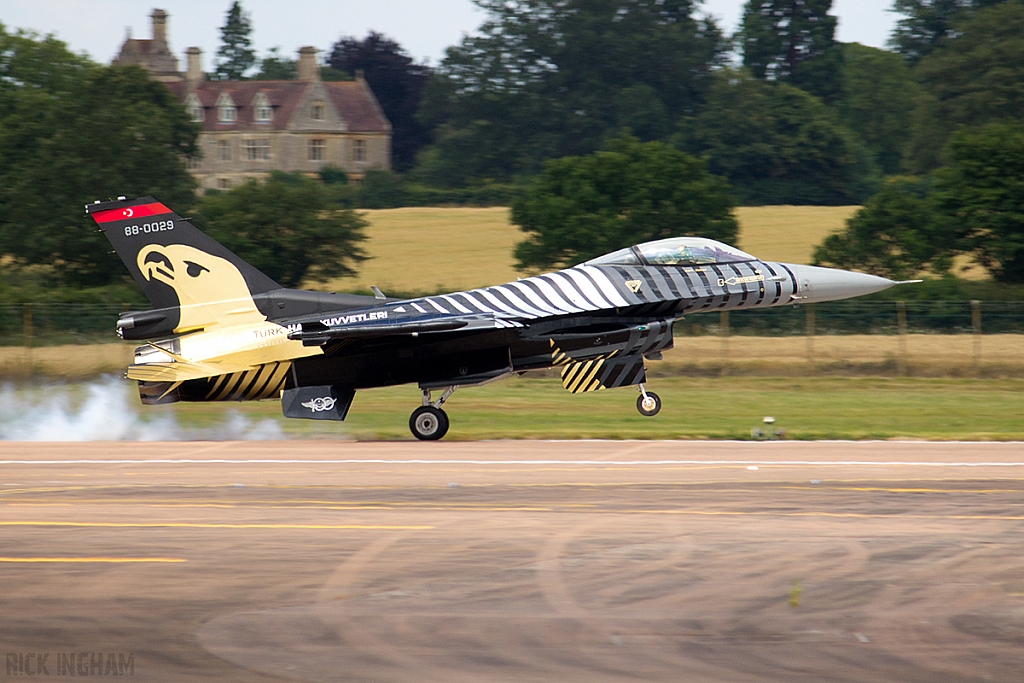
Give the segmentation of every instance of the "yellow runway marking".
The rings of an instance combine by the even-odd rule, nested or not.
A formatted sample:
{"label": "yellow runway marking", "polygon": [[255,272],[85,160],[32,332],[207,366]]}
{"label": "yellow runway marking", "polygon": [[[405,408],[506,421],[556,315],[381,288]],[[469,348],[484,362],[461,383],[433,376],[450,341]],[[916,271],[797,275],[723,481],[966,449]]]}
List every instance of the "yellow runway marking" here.
{"label": "yellow runway marking", "polygon": [[688,515],[697,516],[753,516],[776,517],[814,517],[837,518],[877,519],[903,518],[925,520],[983,520],[1006,521],[1024,521],[1024,516],[1014,515],[937,515],[866,513],[840,513],[816,511],[796,512],[750,511],[727,511],[685,510],[655,510],[633,509],[631,510],[611,510],[607,512],[638,514]]}
{"label": "yellow runway marking", "polygon": [[260,523],[191,523],[187,522],[143,523],[32,521],[0,521],[0,526],[43,527],[77,527],[100,528],[195,528],[216,529],[220,528],[231,529],[299,529],[322,530],[432,530],[434,526],[420,525],[365,525],[343,524],[339,525],[321,524],[282,524]]}
{"label": "yellow runway marking", "polygon": [[460,510],[483,511],[550,511],[557,509],[593,508],[595,504],[558,504],[554,506],[539,506],[517,505],[489,506],[478,504],[464,504],[389,502],[314,504],[301,502],[296,504],[278,503],[267,501],[258,501],[233,504],[196,502],[150,502],[127,501],[115,499],[104,500],[80,500],[58,503],[38,501],[5,502],[4,506],[9,508],[20,507],[72,507],[84,505],[118,505],[129,504],[137,507],[181,509],[232,509],[255,510],[325,510],[346,511],[369,510],[373,511],[409,509],[414,510]]}
{"label": "yellow runway marking", "polygon": [[140,558],[118,557],[80,557],[76,558],[68,557],[0,557],[0,563],[183,563],[188,561],[182,558]]}
{"label": "yellow runway marking", "polygon": [[817,484],[805,485],[796,486],[780,486],[784,488],[792,488],[798,490],[813,490],[817,489],[836,490],[852,490],[856,492],[898,494],[1020,494],[1021,490],[1017,488],[915,488],[888,486],[832,486]]}

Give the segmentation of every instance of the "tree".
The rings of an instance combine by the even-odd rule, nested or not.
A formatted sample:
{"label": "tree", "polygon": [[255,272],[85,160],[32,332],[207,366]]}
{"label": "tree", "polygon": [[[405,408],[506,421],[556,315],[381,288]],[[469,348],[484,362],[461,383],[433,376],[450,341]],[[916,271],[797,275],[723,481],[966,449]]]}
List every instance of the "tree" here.
{"label": "tree", "polygon": [[954,256],[960,254],[973,256],[974,260],[987,268],[997,281],[1008,283],[1024,283],[1024,122],[1002,122],[975,129],[963,128],[954,135],[950,144],[950,165],[936,170],[929,179],[892,179],[851,219],[845,232],[828,238],[815,252],[816,261],[847,267],[856,267],[892,277],[912,276],[927,267],[935,272],[947,272]]}
{"label": "tree", "polygon": [[1024,119],[1024,3],[1014,2],[967,8],[962,18],[956,20],[955,32],[944,38],[913,67],[913,76],[922,86],[914,111],[904,166],[911,173],[928,173],[945,163],[946,144],[952,132],[960,125],[974,126],[1009,118]]}
{"label": "tree", "polygon": [[875,173],[870,157],[853,134],[840,123],[834,111],[806,92],[783,83],[767,83],[752,77],[743,71],[723,70],[717,77],[708,97],[708,103],[700,114],[681,122],[676,144],[689,153],[706,157],[710,172],[727,177],[742,204],[827,204],[836,205],[856,203],[870,195]]}
{"label": "tree", "polygon": [[202,199],[196,218],[197,224],[212,237],[282,285],[295,288],[308,279],[323,282],[331,278],[354,275],[356,265],[367,257],[358,244],[366,239],[362,231],[368,223],[351,210],[337,208],[323,184],[301,175],[276,172],[263,184],[253,180],[222,193],[209,193]]}
{"label": "tree", "polygon": [[844,232],[828,236],[815,250],[814,263],[859,270],[886,277],[898,279],[914,277],[927,267],[940,273],[948,271],[957,246],[940,232],[936,220],[936,215],[929,195],[930,185],[929,180],[907,177],[894,177],[885,182],[880,191],[868,200],[865,204],[848,222]]}
{"label": "tree", "polygon": [[841,121],[864,142],[881,171],[889,176],[901,172],[915,120],[915,111],[924,94],[921,88],[913,79],[909,69],[897,53],[852,43],[842,45],[843,64],[842,71],[842,94],[836,105]]}
{"label": "tree", "polygon": [[260,72],[255,76],[255,80],[294,80],[297,76],[297,62],[280,56],[280,47],[274,47],[269,50],[267,55],[260,62]]}
{"label": "tree", "polygon": [[252,31],[250,15],[243,11],[240,1],[235,0],[227,12],[225,24],[221,29],[221,45],[218,51],[214,74],[216,80],[229,81],[242,80],[247,72],[257,63],[250,36]]}
{"label": "tree", "polygon": [[841,64],[841,53],[834,39],[836,17],[828,14],[833,0],[748,0],[745,7],[739,35],[743,56],[743,63],[755,77],[783,82],[799,87],[827,101],[838,98]]}
{"label": "tree", "polygon": [[401,176],[394,172],[382,169],[369,169],[364,176],[363,183],[359,188],[358,197],[360,207],[370,209],[396,208],[405,205],[405,190]]}
{"label": "tree", "polygon": [[351,75],[361,71],[392,126],[392,151],[396,167],[401,170],[411,166],[417,153],[429,140],[429,131],[416,117],[423,91],[432,71],[428,66],[415,63],[398,43],[377,32],[371,32],[362,41],[346,36],[334,44],[327,62],[334,69]]}
{"label": "tree", "polygon": [[938,115],[950,131],[958,124],[977,125],[1009,117],[1019,119],[1024,115],[1024,3],[1012,2],[977,11],[969,19],[957,24],[957,35],[941,42],[937,48],[916,65],[915,74],[924,87],[938,102]]}
{"label": "tree", "polygon": [[102,233],[85,217],[82,206],[95,200],[120,196],[154,196],[168,205],[187,208],[194,202],[194,181],[185,169],[184,158],[197,153],[198,129],[168,89],[137,67],[102,67],[68,51],[61,41],[24,32],[10,34],[0,26],[0,251],[17,265],[47,265],[58,280],[75,285],[101,285],[123,279],[126,275]]}
{"label": "tree", "polygon": [[999,4],[1007,0],[895,0],[893,11],[904,16],[898,23],[890,42],[892,46],[910,62],[915,62],[931,52],[938,46],[941,40],[954,32],[954,22],[969,17],[973,10]]}
{"label": "tree", "polygon": [[519,268],[546,267],[577,262],[637,243],[671,236],[699,235],[735,244],[738,234],[738,226],[732,214],[734,203],[725,181],[708,173],[703,162],[660,142],[643,143],[627,135],[613,140],[608,149],[585,156],[567,157],[547,161],[541,174],[534,178],[524,196],[513,203],[512,221],[530,236],[515,248]]}
{"label": "tree", "polygon": [[[422,180],[464,186],[471,177],[507,181],[538,172],[544,159],[593,152],[625,124],[646,136],[661,134],[666,118],[670,127],[679,116],[696,111],[703,101],[713,68],[723,60],[725,44],[715,23],[695,16],[694,0],[474,0],[489,16],[477,32],[450,49],[426,90],[421,116],[435,131],[434,153],[421,171]],[[648,110],[656,115],[649,122],[644,115]]]}
{"label": "tree", "polygon": [[936,209],[948,232],[955,235],[963,251],[973,254],[976,260],[990,271],[997,281],[1009,283],[1024,283],[1024,123],[1018,122],[992,123],[979,129],[962,129],[955,134],[950,142],[951,164],[935,173],[935,200]]}

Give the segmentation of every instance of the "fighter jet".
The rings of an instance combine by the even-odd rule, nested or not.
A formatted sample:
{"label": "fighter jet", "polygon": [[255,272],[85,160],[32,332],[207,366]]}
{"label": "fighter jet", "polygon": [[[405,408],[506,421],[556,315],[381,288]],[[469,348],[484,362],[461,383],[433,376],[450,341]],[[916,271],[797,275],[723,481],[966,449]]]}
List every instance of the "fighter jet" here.
{"label": "fighter jet", "polygon": [[636,407],[643,416],[656,416],[663,405],[658,395],[646,388],[646,362],[656,360],[673,345],[672,324],[683,315],[837,300],[878,292],[900,283],[877,276],[827,268],[763,261],[729,245],[698,237],[677,237],[634,245],[565,269],[504,284],[448,294],[407,299],[387,298],[375,288],[374,297],[285,289],[153,198],[121,199],[86,206],[154,308],[121,314],[116,332],[125,340],[143,340],[125,376],[137,381],[142,403],[149,405],[186,401],[242,401],[280,398],[285,417],[344,421],[358,389],[416,383],[422,403],[413,411],[408,424],[416,439],[439,440],[448,432],[449,419],[442,407],[458,388],[476,386],[525,371],[558,368],[564,388],[575,394],[633,385],[639,390]]}

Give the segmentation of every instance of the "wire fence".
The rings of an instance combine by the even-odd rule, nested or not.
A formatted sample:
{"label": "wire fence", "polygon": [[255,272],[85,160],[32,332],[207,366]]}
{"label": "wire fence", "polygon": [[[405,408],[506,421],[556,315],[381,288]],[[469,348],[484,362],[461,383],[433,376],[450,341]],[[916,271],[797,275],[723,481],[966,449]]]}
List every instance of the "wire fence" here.
{"label": "wire fence", "polygon": [[768,309],[737,311],[715,315],[701,314],[688,316],[676,325],[676,335],[726,334],[730,335],[763,336],[881,334],[1024,334],[1024,301],[840,301]]}
{"label": "wire fence", "polygon": [[[803,335],[897,334],[1024,334],[1024,301],[912,301],[842,301],[800,306],[689,315],[676,323],[675,334],[680,335],[788,336]],[[28,304],[0,304],[0,346],[42,346],[116,342],[115,326],[120,313],[134,307],[127,305],[105,304],[32,303]]]}

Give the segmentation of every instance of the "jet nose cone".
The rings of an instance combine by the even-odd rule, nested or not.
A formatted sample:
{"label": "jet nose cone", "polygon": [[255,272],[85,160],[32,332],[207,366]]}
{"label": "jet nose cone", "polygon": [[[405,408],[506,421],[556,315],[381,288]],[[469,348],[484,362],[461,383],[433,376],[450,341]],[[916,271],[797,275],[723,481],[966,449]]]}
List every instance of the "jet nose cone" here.
{"label": "jet nose cone", "polygon": [[860,273],[835,269],[803,265],[790,266],[797,279],[798,287],[797,295],[804,302],[809,303],[844,299],[865,295],[884,290],[898,283],[882,277]]}

